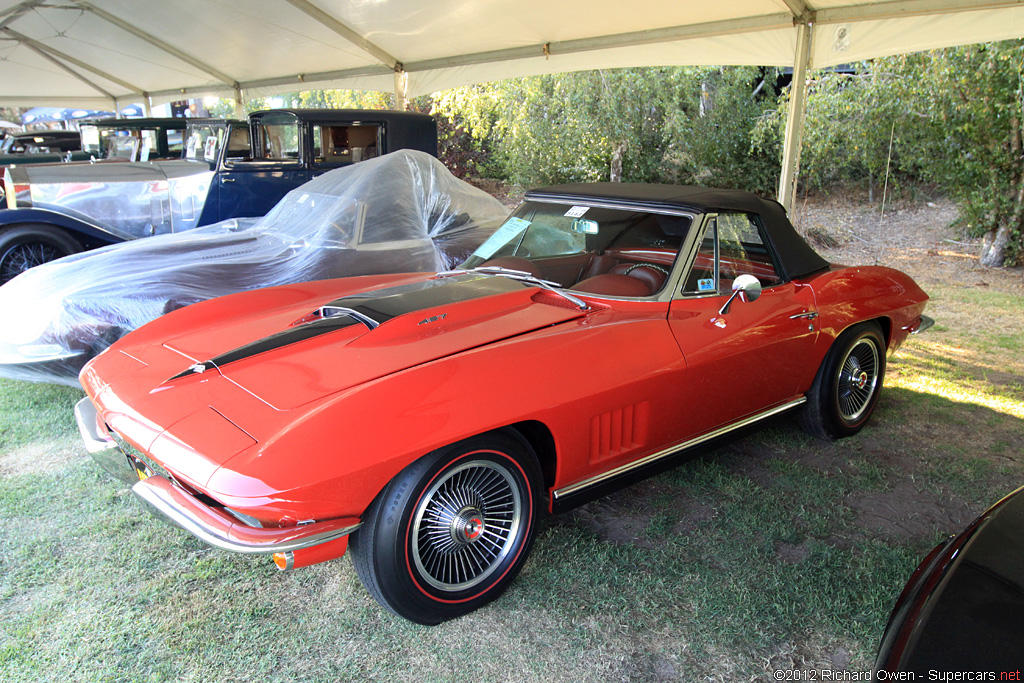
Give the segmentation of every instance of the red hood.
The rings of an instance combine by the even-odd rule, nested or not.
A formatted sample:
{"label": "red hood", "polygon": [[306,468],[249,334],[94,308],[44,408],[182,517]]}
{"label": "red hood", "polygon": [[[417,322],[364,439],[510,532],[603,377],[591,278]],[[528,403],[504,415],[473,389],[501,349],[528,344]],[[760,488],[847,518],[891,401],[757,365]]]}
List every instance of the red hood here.
{"label": "red hood", "polygon": [[[91,362],[82,373],[83,386],[95,397],[106,422],[144,450],[149,450],[170,469],[183,471],[170,462],[157,450],[169,437],[185,444],[190,453],[202,453],[204,466],[189,464],[188,470],[202,470],[202,476],[188,477],[199,483],[239,450],[265,440],[296,416],[284,413],[352,387],[445,357],[585,315],[549,292],[499,278],[470,279],[468,284],[502,282],[497,292],[470,297],[450,296],[447,281],[432,283],[438,302],[423,308],[385,312],[378,327],[356,323],[266,348],[252,344],[288,335],[307,326],[309,314],[330,303],[349,302],[336,296],[350,281],[320,282],[260,290],[198,304],[164,317],[128,335]],[[247,438],[217,439],[231,442],[235,451],[216,454],[202,447],[203,434],[213,428],[222,432],[237,430]],[[424,283],[429,275],[366,279],[387,285]],[[189,372],[189,367],[239,351],[231,361],[207,365],[204,372]],[[356,299],[373,308],[378,302],[371,290]],[[468,281],[451,278],[452,285]]]}
{"label": "red hood", "polygon": [[[332,300],[296,305],[268,316],[260,311],[231,322],[227,329],[204,329],[184,333],[164,341],[164,346],[185,356],[167,377],[180,373],[195,362],[214,360],[221,374],[278,410],[288,410],[332,394],[424,363],[581,316],[577,309],[537,302],[537,298],[548,301],[548,295],[537,297],[538,289],[513,283],[503,291],[463,300],[448,300],[443,296],[423,307],[414,304],[412,309],[389,317],[385,314],[376,329],[347,317],[347,326],[293,341],[293,336],[311,323],[296,323]],[[238,339],[242,330],[249,332],[248,344],[231,347],[224,338]],[[442,292],[458,283],[453,279],[431,289]],[[378,308],[372,292],[359,300],[369,301],[368,309]],[[233,350],[235,358],[221,364],[215,361]],[[187,383],[192,377],[187,375],[170,383]],[[347,303],[350,297],[333,301]]]}

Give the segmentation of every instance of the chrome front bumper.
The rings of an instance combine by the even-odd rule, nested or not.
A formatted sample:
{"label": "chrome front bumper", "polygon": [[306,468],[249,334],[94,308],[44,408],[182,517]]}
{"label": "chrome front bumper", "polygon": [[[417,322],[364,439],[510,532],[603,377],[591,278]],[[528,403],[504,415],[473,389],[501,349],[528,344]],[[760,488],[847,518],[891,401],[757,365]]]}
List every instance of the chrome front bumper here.
{"label": "chrome front bumper", "polygon": [[214,547],[241,553],[273,553],[293,551],[314,546],[346,536],[356,530],[361,522],[356,518],[334,519],[285,528],[262,528],[246,525],[223,509],[206,504],[167,477],[156,474],[142,461],[121,449],[114,438],[100,429],[96,410],[90,399],[86,398],[75,405],[76,420],[87,450],[100,466],[118,479],[132,484],[132,492],[157,516],[176,525]]}
{"label": "chrome front bumper", "polygon": [[905,329],[909,329],[909,334],[914,335],[919,334],[927,330],[935,324],[935,320],[928,316],[921,315],[919,321]]}

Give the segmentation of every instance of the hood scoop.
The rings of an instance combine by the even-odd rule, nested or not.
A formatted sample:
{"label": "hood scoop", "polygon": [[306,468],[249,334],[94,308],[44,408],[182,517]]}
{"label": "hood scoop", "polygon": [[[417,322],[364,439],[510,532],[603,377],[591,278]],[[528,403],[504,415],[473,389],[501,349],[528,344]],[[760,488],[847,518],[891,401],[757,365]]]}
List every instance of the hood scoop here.
{"label": "hood scoop", "polygon": [[356,325],[364,325],[368,333],[389,320],[404,314],[467,301],[479,298],[523,290],[524,284],[506,278],[467,274],[462,276],[442,279],[431,279],[411,284],[375,290],[365,295],[343,297],[325,304],[293,323],[289,328],[195,364],[167,380],[171,381],[229,364]]}

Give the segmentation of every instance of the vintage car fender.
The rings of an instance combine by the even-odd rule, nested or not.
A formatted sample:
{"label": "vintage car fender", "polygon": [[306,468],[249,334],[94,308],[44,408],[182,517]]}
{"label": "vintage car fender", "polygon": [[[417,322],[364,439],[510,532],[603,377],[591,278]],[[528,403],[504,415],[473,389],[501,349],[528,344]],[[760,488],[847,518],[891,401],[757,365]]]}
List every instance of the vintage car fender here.
{"label": "vintage car fender", "polygon": [[[882,266],[868,266],[854,267],[834,266],[831,270],[803,281],[813,288],[818,306],[817,324],[820,329],[816,347],[822,358],[827,349],[842,332],[858,321],[874,319],[881,324],[886,338],[888,354],[895,353],[910,334],[915,331],[913,325],[919,321],[928,296],[910,277],[894,269]],[[910,299],[921,303],[906,304]]]}
{"label": "vintage car fender", "polygon": [[182,160],[159,160],[150,162],[99,164],[68,164],[13,167],[5,171],[4,183],[8,210],[44,208],[56,213],[62,213],[114,235],[122,235],[126,239],[191,229],[198,225],[215,174],[206,163]]}
{"label": "vintage car fender", "polygon": [[43,206],[34,206],[29,208],[11,209],[0,212],[0,229],[26,224],[51,226],[69,233],[81,242],[97,246],[116,243],[128,240],[131,236],[118,230],[100,224],[79,213],[65,209],[55,209]]}

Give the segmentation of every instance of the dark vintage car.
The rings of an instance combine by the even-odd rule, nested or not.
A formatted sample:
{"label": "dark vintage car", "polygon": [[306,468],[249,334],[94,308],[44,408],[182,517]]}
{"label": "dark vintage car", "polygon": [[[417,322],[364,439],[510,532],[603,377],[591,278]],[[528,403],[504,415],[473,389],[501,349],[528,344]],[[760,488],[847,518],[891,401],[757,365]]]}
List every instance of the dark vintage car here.
{"label": "dark vintage car", "polygon": [[0,287],[0,376],[24,380],[62,383],[78,386],[78,374],[85,362],[119,337],[169,311],[191,303],[244,290],[301,281],[376,273],[442,269],[461,263],[509,214],[497,200],[451,175],[436,158],[421,152],[401,151],[359,164],[331,171],[293,190],[263,219],[235,219],[186,232],[133,241],[75,255],[34,268]]}
{"label": "dark vintage car", "polygon": [[[163,159],[181,158],[187,125],[198,120],[181,118],[144,118],[122,119],[107,118],[83,121],[77,131],[55,131],[50,134],[59,133],[62,139],[59,146],[33,140],[35,147],[31,153],[13,153],[0,152],[0,171],[10,165],[69,162],[91,162],[111,159],[123,161],[145,161]],[[21,137],[32,136],[37,139],[40,134],[25,134]]]}
{"label": "dark vintage car", "polygon": [[796,233],[780,204],[743,192],[687,187],[602,183],[550,187],[529,192],[524,203],[458,268],[443,272],[348,278],[266,288],[203,302],[169,313],[119,340],[85,366],[80,378],[88,396],[75,408],[87,448],[112,471],[121,473],[149,508],[219,549],[271,555],[282,570],[341,557],[350,543],[357,573],[375,599],[400,616],[431,624],[469,612],[495,598],[511,583],[528,556],[539,516],[585,502],[782,413],[795,413],[806,430],[825,439],[853,435],[869,421],[882,388],[887,355],[931,322],[922,315],[928,296],[905,274],[880,266],[845,267],[828,264]]}
{"label": "dark vintage car", "polygon": [[[1004,497],[957,535],[952,536],[933,549],[914,572],[895,605],[885,631],[876,664],[877,680],[913,680],[896,678],[897,672],[910,672],[919,680],[1019,680],[1024,654],[1024,494],[1023,487]],[[958,672],[984,672],[986,677],[952,678]],[[996,678],[1001,672],[1014,677]]]}
{"label": "dark vintage car", "polygon": [[75,252],[142,237],[184,231],[230,218],[257,217],[266,214],[287,192],[322,173],[395,150],[414,149],[437,155],[436,123],[430,116],[406,112],[353,110],[294,110],[256,111],[247,122],[204,120],[190,121],[182,159],[112,164],[50,164],[7,168],[3,181],[8,209],[0,212],[0,285],[28,268]]}
{"label": "dark vintage car", "polygon": [[83,122],[79,127],[82,140],[82,151],[92,159],[99,160],[145,161],[182,158],[189,123],[194,124],[204,119],[178,118],[103,119]]}
{"label": "dark vintage car", "polygon": [[7,136],[0,147],[0,155],[19,155],[58,154],[81,150],[81,139],[78,131],[54,130],[43,130],[32,132],[18,133]]}

